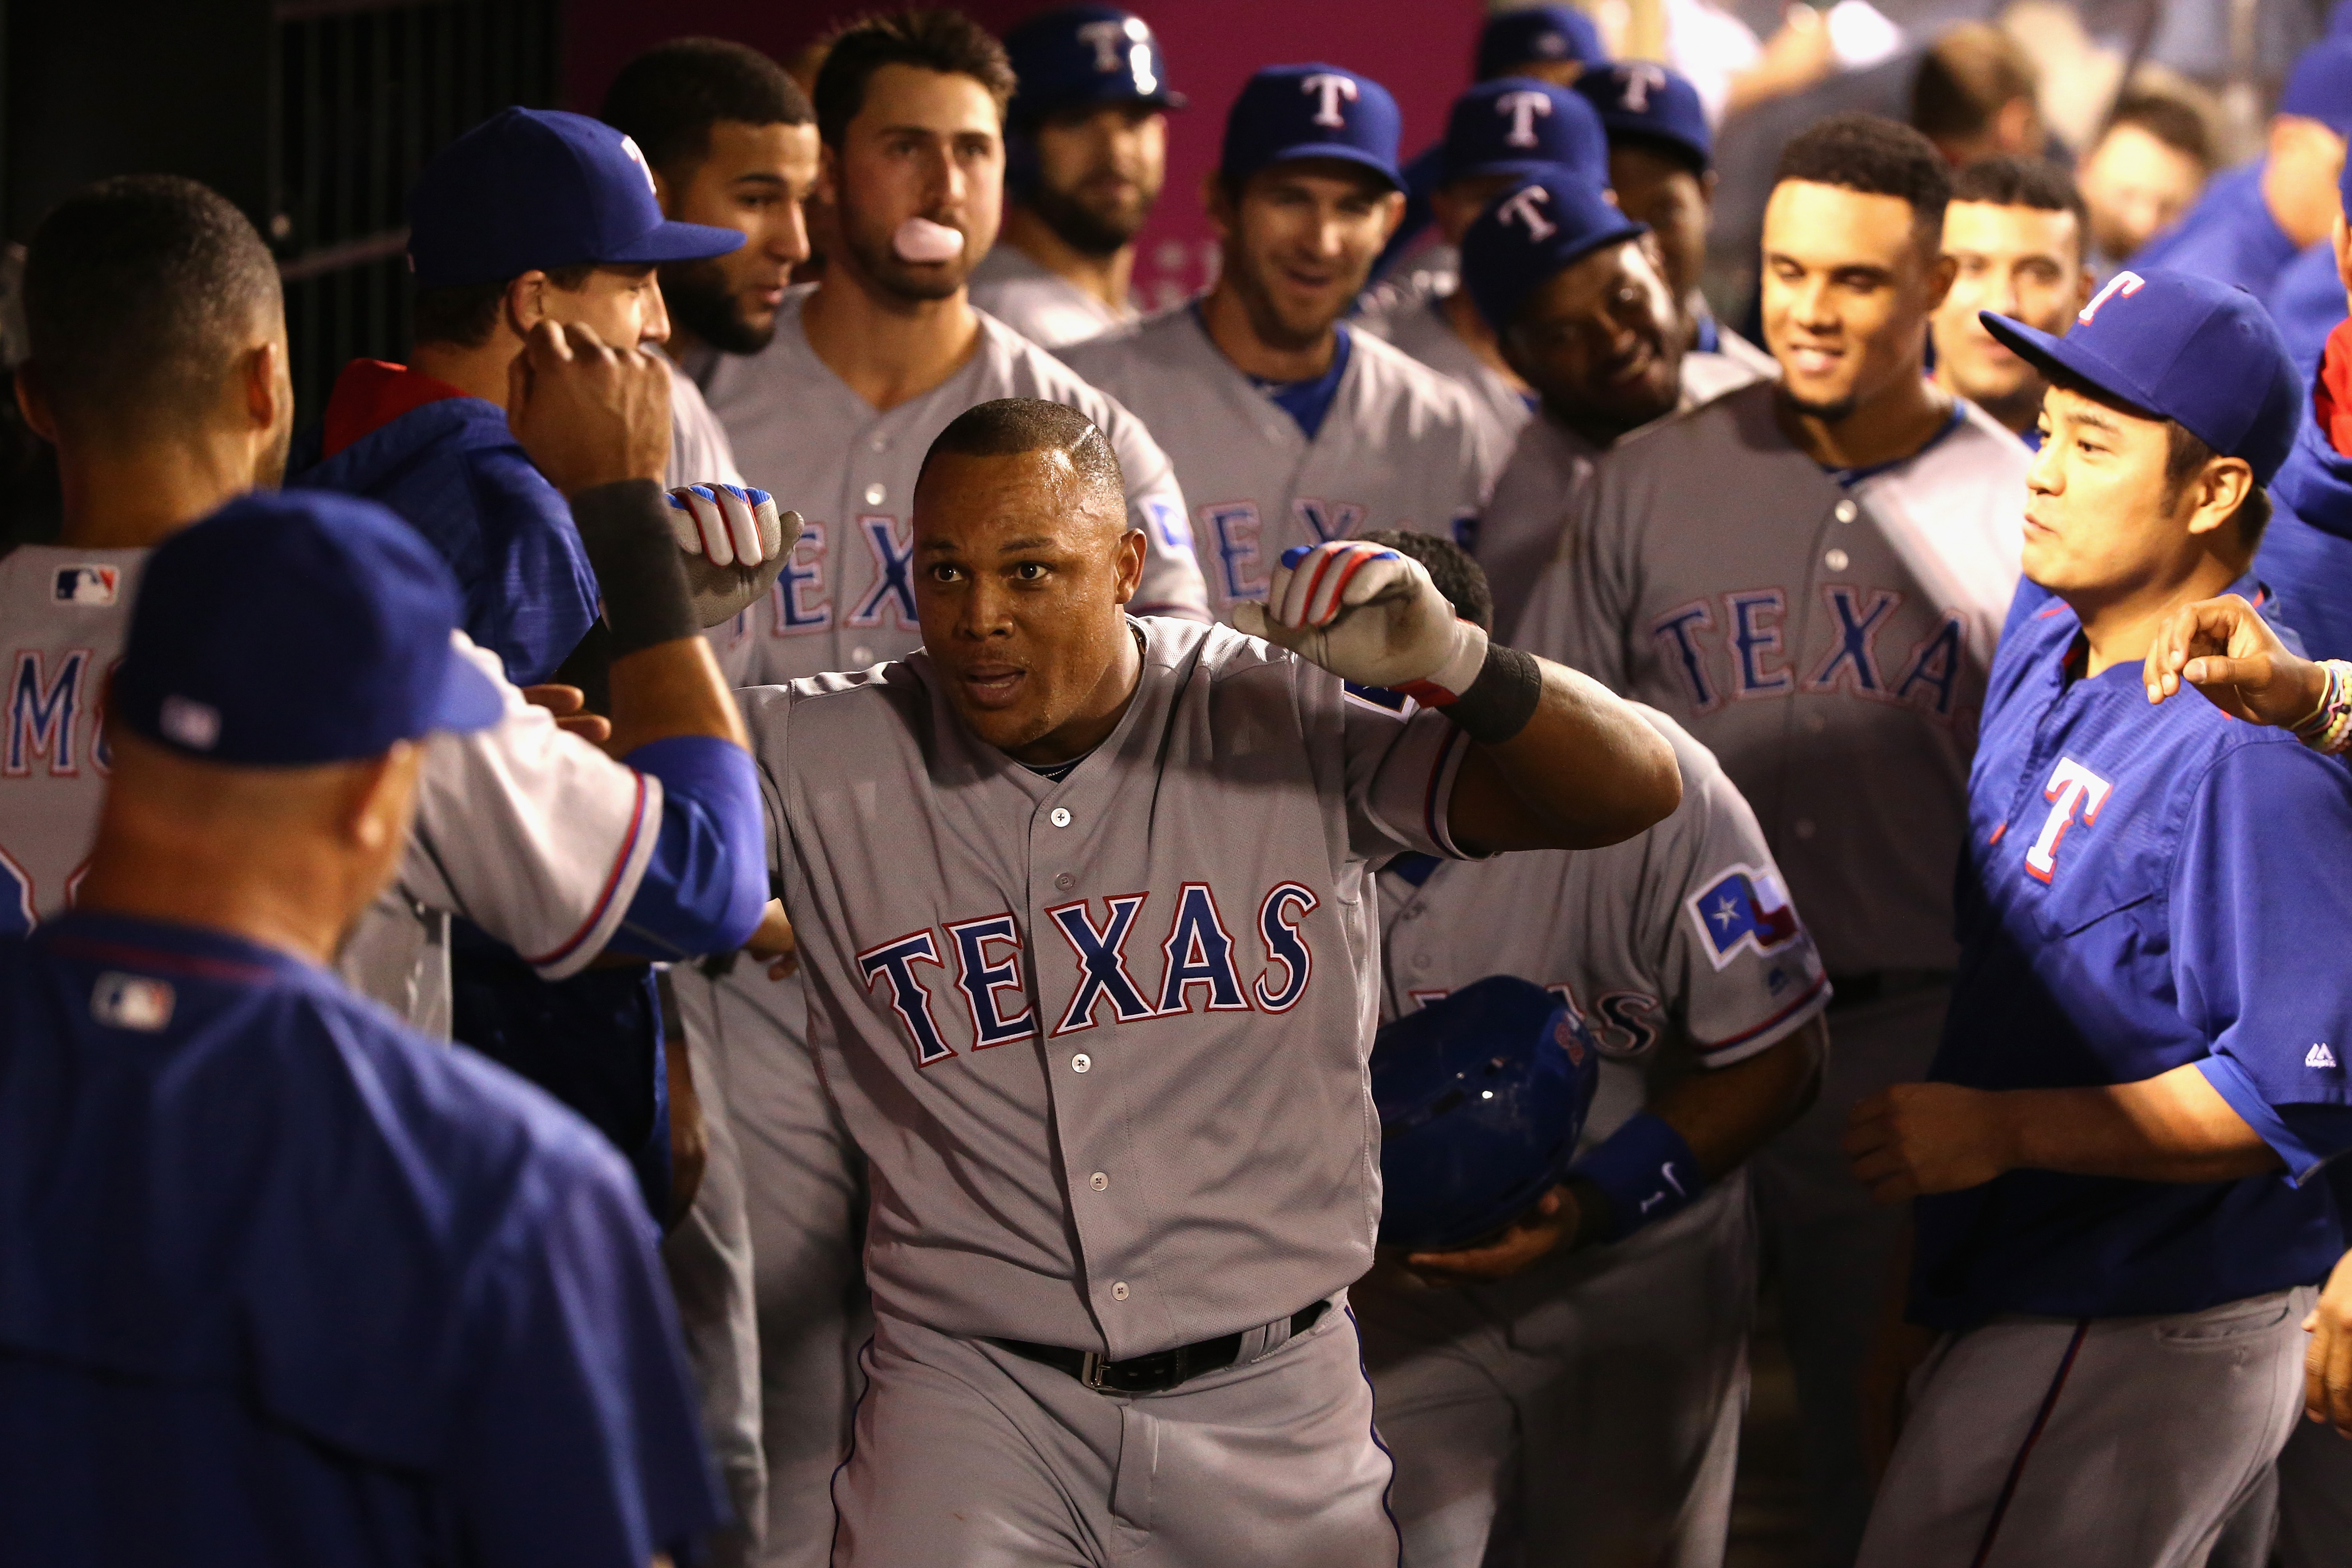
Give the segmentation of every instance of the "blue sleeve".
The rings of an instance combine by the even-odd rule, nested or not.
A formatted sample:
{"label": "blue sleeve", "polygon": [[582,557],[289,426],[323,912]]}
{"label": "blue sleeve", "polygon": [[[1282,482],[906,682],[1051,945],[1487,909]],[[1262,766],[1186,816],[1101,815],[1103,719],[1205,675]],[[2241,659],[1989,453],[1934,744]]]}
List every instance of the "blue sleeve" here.
{"label": "blue sleeve", "polygon": [[656,1551],[691,1559],[700,1537],[727,1517],[709,1465],[679,1331],[647,1220],[619,1158],[600,1145],[544,1157],[525,1172],[505,1231],[477,1263],[465,1302],[464,1404],[454,1415],[448,1471],[468,1561],[491,1565],[579,1564],[583,1568],[644,1568]]}
{"label": "blue sleeve", "polygon": [[479,574],[467,584],[467,635],[499,654],[510,680],[521,687],[548,680],[578,644],[600,612],[601,593],[567,503],[518,447],[494,446],[471,454],[472,489],[478,521]]}
{"label": "blue sleeve", "polygon": [[2352,1081],[2346,1066],[2352,1041],[2352,966],[2339,948],[2352,926],[2352,781],[2341,769],[2297,744],[2265,742],[2240,746],[2215,763],[2199,789],[2176,851],[2169,916],[2174,984],[2182,1019],[2210,1041],[2210,1057],[2200,1066],[2215,1089],[2277,1151],[2297,1181],[2352,1144]]}
{"label": "blue sleeve", "polygon": [[743,748],[715,737],[684,736],[655,742],[634,750],[624,761],[663,783],[663,806],[656,843],[612,946],[646,958],[677,959],[734,951],[756,931],[768,900],[764,815],[755,763]]}

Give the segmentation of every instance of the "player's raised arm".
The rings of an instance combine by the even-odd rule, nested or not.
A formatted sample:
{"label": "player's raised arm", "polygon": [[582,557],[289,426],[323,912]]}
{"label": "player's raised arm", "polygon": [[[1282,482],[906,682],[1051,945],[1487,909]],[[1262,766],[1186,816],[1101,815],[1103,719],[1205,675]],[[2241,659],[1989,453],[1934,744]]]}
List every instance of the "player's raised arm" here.
{"label": "player's raised arm", "polygon": [[1236,606],[1237,624],[1358,685],[1398,689],[1448,714],[1474,743],[1454,788],[1448,825],[1456,842],[1475,854],[1519,849],[1593,847],[1626,838],[1670,815],[1680,800],[1680,780],[1670,746],[1626,704],[1587,676],[1493,642],[1476,625],[1457,618],[1422,565],[1394,551],[1359,541],[1341,541],[1287,552],[1273,575],[1266,602]]}

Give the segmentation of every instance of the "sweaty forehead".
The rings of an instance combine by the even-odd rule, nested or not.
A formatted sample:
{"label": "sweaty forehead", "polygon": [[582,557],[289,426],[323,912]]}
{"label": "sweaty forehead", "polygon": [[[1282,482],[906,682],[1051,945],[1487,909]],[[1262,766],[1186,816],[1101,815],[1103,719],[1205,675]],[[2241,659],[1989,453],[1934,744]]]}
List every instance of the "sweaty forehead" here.
{"label": "sweaty forehead", "polygon": [[914,525],[919,540],[930,546],[984,543],[988,538],[1048,533],[1064,540],[1107,529],[1125,531],[1125,498],[1080,470],[1066,451],[1051,447],[1010,454],[978,456],[951,452],[935,453],[922,474],[914,499]]}

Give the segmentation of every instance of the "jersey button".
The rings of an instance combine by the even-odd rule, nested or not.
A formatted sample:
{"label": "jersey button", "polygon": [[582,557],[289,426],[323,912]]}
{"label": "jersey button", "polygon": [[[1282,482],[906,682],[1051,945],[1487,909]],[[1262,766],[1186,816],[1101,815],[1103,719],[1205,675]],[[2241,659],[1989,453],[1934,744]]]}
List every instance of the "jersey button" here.
{"label": "jersey button", "polygon": [[870,648],[861,646],[853,647],[850,651],[851,663],[854,668],[863,668],[874,663],[874,655]]}
{"label": "jersey button", "polygon": [[879,506],[883,501],[887,493],[884,486],[879,483],[869,484],[864,492],[865,503],[870,506]]}
{"label": "jersey button", "polygon": [[1089,1185],[1096,1192],[1107,1191],[1110,1182],[1106,1173],[1096,1172],[1089,1178]]}
{"label": "jersey button", "polygon": [[1850,500],[1841,500],[1833,509],[1833,515],[1838,523],[1853,523],[1858,514],[1858,507]]}
{"label": "jersey button", "polygon": [[1071,1067],[1075,1072],[1082,1074],[1087,1072],[1092,1065],[1090,1057],[1084,1053],[1077,1053],[1071,1059]]}
{"label": "jersey button", "polygon": [[1128,1300],[1130,1289],[1125,1281],[1116,1281],[1112,1287],[1111,1293],[1114,1300],[1122,1301]]}
{"label": "jersey button", "polygon": [[889,440],[887,436],[877,435],[871,438],[870,445],[871,450],[877,453],[881,453],[887,451],[889,446]]}
{"label": "jersey button", "polygon": [[1056,806],[1049,814],[1049,820],[1056,828],[1067,827],[1071,821],[1071,813],[1065,807]]}
{"label": "jersey button", "polygon": [[1851,563],[1847,552],[1841,549],[1832,548],[1825,552],[1823,564],[1832,572],[1843,572]]}
{"label": "jersey button", "polygon": [[1072,873],[1066,872],[1055,875],[1053,885],[1059,890],[1066,891],[1074,887],[1076,879]]}

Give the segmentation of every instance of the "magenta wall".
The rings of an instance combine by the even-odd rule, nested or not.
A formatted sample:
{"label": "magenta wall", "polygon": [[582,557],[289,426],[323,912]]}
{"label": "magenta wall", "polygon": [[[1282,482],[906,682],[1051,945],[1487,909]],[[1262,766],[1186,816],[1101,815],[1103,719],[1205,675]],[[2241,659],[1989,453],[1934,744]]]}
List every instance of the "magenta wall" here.
{"label": "magenta wall", "polygon": [[[1437,138],[1451,97],[1466,84],[1475,33],[1485,9],[1480,0],[1395,0],[1371,6],[1360,0],[1134,0],[1160,37],[1171,82],[1192,98],[1193,107],[1172,117],[1168,191],[1143,240],[1138,279],[1150,304],[1169,302],[1203,283],[1211,237],[1196,195],[1202,175],[1214,164],[1224,110],[1250,72],[1265,64],[1320,59],[1379,79],[1396,94],[1404,114],[1406,156]],[[617,68],[636,51],[664,38],[698,33],[732,37],[785,57],[839,18],[873,7],[850,5],[777,5],[774,0],[573,0],[567,13],[566,85],[570,106],[592,111]],[[1037,0],[966,0],[965,11],[998,29],[1046,6]]]}

